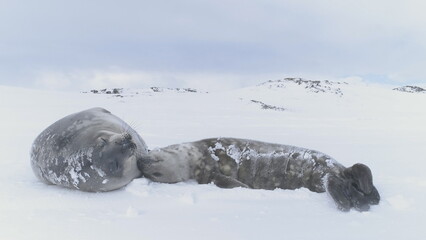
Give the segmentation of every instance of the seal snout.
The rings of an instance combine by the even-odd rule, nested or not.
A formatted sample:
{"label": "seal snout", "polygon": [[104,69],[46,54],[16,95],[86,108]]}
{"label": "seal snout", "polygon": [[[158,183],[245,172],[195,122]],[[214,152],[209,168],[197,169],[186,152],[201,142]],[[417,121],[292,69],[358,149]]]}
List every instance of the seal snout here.
{"label": "seal snout", "polygon": [[131,135],[129,133],[125,132],[126,133],[121,134],[119,138],[115,143],[121,146],[121,152],[124,153],[128,150],[131,150],[133,155],[133,153],[137,146],[134,142]]}
{"label": "seal snout", "polygon": [[145,172],[147,167],[152,161],[152,159],[147,156],[142,156],[137,159],[137,166],[140,172],[142,172],[143,175],[145,175]]}
{"label": "seal snout", "polygon": [[157,165],[159,162],[155,157],[147,155],[145,155],[137,159],[137,166],[140,172],[142,173],[143,177],[156,181],[160,181],[160,178],[168,174],[164,174],[164,170],[161,165]]}

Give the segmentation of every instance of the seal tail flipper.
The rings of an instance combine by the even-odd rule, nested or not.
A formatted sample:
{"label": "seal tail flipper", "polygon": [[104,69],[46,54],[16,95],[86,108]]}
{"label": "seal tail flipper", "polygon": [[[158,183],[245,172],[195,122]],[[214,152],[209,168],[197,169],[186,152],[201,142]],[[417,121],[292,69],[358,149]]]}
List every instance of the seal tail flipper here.
{"label": "seal tail flipper", "polygon": [[353,179],[352,180],[356,185],[359,190],[366,194],[370,194],[372,191],[374,186],[373,185],[372,173],[369,167],[363,164],[359,163],[355,164],[351,167],[344,170],[344,175],[349,178]]}
{"label": "seal tail flipper", "polygon": [[379,194],[377,189],[374,187],[373,186],[372,192],[369,194],[367,196],[369,200],[369,204],[374,205],[378,205],[380,201],[380,194]]}
{"label": "seal tail flipper", "polygon": [[374,187],[373,182],[371,170],[370,171],[369,167],[363,164],[358,163],[347,169],[343,172],[343,176],[348,182],[348,192],[351,199],[350,199],[354,208],[360,211],[366,211],[370,209],[369,205],[377,205],[380,201],[380,196],[376,188]]}
{"label": "seal tail flipper", "polygon": [[213,176],[213,183],[217,186],[223,188],[235,188],[237,187],[250,188],[248,185],[241,182],[236,179],[233,178],[219,173],[215,173]]}
{"label": "seal tail flipper", "polygon": [[375,205],[379,204],[380,200],[380,194],[379,194],[377,189],[374,187],[372,174],[370,169],[365,165],[357,163],[350,168],[347,169],[351,171],[350,172],[349,176],[351,176],[352,177],[355,184],[358,188],[356,189],[362,192],[368,204]]}

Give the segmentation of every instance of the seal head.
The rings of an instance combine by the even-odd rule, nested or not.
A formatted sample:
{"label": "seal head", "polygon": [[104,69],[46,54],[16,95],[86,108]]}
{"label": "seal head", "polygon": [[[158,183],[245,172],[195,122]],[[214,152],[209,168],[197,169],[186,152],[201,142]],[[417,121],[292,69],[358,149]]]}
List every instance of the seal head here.
{"label": "seal head", "polygon": [[127,184],[133,179],[142,175],[137,166],[137,160],[147,153],[146,145],[140,136],[129,126],[123,121],[106,110],[101,108],[95,108],[70,115],[56,122],[43,131],[35,140],[31,152],[31,164],[35,175],[45,183],[91,192],[108,191],[120,188]]}

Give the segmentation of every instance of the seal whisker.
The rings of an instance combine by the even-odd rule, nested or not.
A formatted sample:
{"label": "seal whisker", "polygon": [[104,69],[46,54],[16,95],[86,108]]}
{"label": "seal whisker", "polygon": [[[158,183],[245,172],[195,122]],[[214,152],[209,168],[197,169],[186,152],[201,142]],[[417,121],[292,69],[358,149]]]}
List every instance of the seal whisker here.
{"label": "seal whisker", "polygon": [[140,132],[141,128],[139,127],[142,125],[135,120],[130,121],[128,123],[128,127],[133,129],[137,132]]}

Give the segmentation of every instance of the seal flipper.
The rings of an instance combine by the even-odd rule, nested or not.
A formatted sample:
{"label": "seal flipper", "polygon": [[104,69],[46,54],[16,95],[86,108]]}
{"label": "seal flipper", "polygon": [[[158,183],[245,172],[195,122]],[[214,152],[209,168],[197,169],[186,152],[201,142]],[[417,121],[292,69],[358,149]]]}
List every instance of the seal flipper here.
{"label": "seal flipper", "polygon": [[217,186],[221,188],[232,188],[239,187],[250,188],[249,186],[231,177],[218,173],[214,173],[213,176],[213,183]]}
{"label": "seal flipper", "polygon": [[328,193],[330,194],[337,206],[339,210],[344,211],[346,212],[350,210],[351,206],[351,203],[349,195],[347,192],[347,188],[345,187],[344,180],[343,180],[336,176],[331,176],[328,178],[327,189]]}

